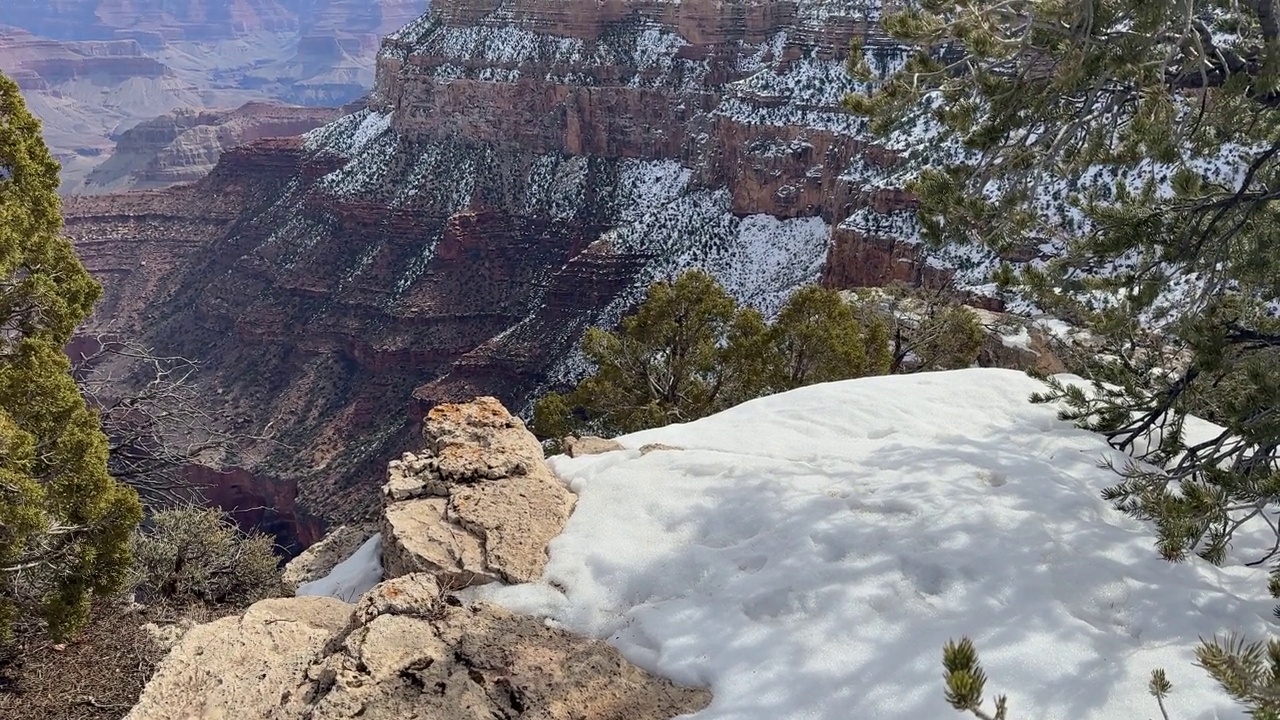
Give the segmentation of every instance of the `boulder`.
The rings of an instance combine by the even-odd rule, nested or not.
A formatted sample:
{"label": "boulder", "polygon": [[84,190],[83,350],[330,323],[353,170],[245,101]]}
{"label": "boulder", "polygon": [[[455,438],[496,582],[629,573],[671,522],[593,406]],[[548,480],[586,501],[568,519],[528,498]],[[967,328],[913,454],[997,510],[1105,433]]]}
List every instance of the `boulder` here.
{"label": "boulder", "polygon": [[423,571],[438,573],[453,588],[499,580],[516,583],[537,579],[546,565],[546,544],[560,532],[573,509],[574,497],[546,466],[540,442],[494,398],[484,397],[467,403],[443,404],[431,409],[424,423],[425,453],[409,454],[389,465],[389,482],[383,487],[384,509],[380,529],[383,534],[383,565],[388,577]]}
{"label": "boulder", "polygon": [[430,410],[424,424],[424,437],[427,449],[436,460],[440,474],[446,482],[459,483],[500,479],[534,473],[537,468],[544,468],[542,447],[520,419],[511,415],[495,397],[480,397],[470,402],[442,404]]}
{"label": "boulder", "polygon": [[449,500],[445,498],[422,498],[389,504],[384,510],[381,526],[383,537],[382,561],[385,577],[392,578],[419,572],[439,573],[454,588],[487,583],[498,579],[488,569],[485,547],[482,540],[449,518]]}
{"label": "boulder", "polygon": [[341,526],[331,531],[322,539],[286,564],[281,580],[290,591],[295,591],[300,585],[325,577],[340,563],[348,558],[376,532],[377,528],[371,525]]}
{"label": "boulder", "polygon": [[130,720],[305,720],[334,720],[360,717],[364,720],[478,720],[496,718],[551,720],[663,720],[698,711],[708,705],[712,695],[703,689],[681,687],[636,668],[606,643],[547,626],[540,618],[518,615],[489,604],[464,605],[447,594],[433,575],[418,572],[378,584],[353,606],[331,598],[291,598],[261,601],[241,615],[194,628],[181,639],[144,691],[141,703],[128,716]]}
{"label": "boulder", "polygon": [[678,686],[636,668],[606,643],[549,627],[540,618],[513,614],[495,605],[448,602],[431,576],[411,575],[383,583],[361,599],[349,628],[330,645],[330,653],[308,668],[304,684],[294,690],[283,717],[307,717],[322,720],[356,717],[378,720],[396,718],[429,718],[441,720],[477,720],[497,717],[548,720],[663,720],[702,709],[712,699],[709,691]]}
{"label": "boulder", "polygon": [[586,436],[580,438],[569,436],[562,439],[562,447],[566,455],[573,458],[589,455],[600,454],[625,449],[617,440]]}
{"label": "boulder", "polygon": [[1068,367],[1060,353],[1060,343],[1042,327],[1023,317],[976,308],[969,308],[977,317],[984,330],[983,342],[979,350],[978,365],[984,367],[998,367],[1025,371],[1030,370],[1047,376],[1068,371]]}
{"label": "boulder", "polygon": [[273,598],[257,602],[242,614],[199,625],[184,633],[145,687],[138,703],[125,718],[129,720],[238,720],[242,718],[281,718],[273,709],[289,700],[288,689],[294,687],[333,634],[346,627],[351,614],[351,605],[330,597]]}
{"label": "boulder", "polygon": [[448,496],[449,492],[439,473],[435,458],[427,455],[418,456],[412,453],[404,453],[401,459],[389,463],[388,472],[388,481],[383,487],[384,497],[392,501],[398,501],[427,496]]}

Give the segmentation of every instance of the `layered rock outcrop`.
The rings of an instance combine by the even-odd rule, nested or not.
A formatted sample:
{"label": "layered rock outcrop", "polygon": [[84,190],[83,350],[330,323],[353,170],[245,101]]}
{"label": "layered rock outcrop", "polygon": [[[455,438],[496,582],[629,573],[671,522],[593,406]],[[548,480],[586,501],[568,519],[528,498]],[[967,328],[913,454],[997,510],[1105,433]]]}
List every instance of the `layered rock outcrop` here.
{"label": "layered rock outcrop", "polygon": [[541,618],[517,615],[490,604],[461,605],[428,573],[418,573],[387,581],[365,594],[355,606],[330,598],[292,598],[261,601],[242,614],[190,629],[163,662],[127,718],[131,720],[229,720],[236,717],[270,720],[333,720],[358,717],[366,720],[520,718],[547,720],[665,720],[700,710],[710,702],[709,691],[678,686],[637,669],[606,643],[548,627]]}
{"label": "layered rock outcrop", "polygon": [[841,257],[891,265],[872,230],[840,231],[851,217],[893,217],[911,204],[900,192],[867,184],[893,157],[867,143],[860,122],[839,110],[841,96],[855,87],[843,70],[850,37],[864,35],[877,66],[891,67],[900,52],[878,33],[875,12],[828,0],[675,3],[635,0],[528,2],[443,1],[385,41],[369,106],[294,141],[262,141],[224,155],[213,173],[193,188],[67,205],[68,230],[90,254],[90,268],[110,278],[99,325],[143,329],[164,350],[199,358],[210,395],[224,412],[272,424],[291,450],[262,449],[253,467],[273,475],[298,476],[302,504],[338,522],[375,518],[382,464],[415,446],[412,424],[440,403],[489,394],[518,409],[548,381],[573,375],[572,349],[584,326],[616,320],[653,279],[690,265],[710,270],[741,298],[771,313],[795,286],[825,277],[835,286],[861,279]]}
{"label": "layered rock outcrop", "polygon": [[156,59],[145,54],[141,45],[133,39],[58,41],[37,37],[16,28],[9,28],[0,33],[0,68],[13,78],[22,90],[46,90],[56,85],[80,79],[104,83],[117,83],[132,78],[156,79],[172,73],[171,69]]}
{"label": "layered rock outcrop", "polygon": [[212,170],[223,153],[234,147],[264,138],[300,135],[337,118],[341,111],[337,108],[322,107],[312,108],[253,102],[233,110],[199,111],[183,110],[140,123],[119,136],[111,156],[88,174],[79,190],[83,192],[101,192],[126,189],[152,189],[200,179]]}
{"label": "layered rock outcrop", "polygon": [[[550,627],[540,618],[516,615],[488,603],[467,604],[452,595],[462,587],[459,572],[498,582],[534,580],[546,562],[546,543],[562,529],[573,499],[545,465],[533,436],[492,397],[434,409],[427,420],[423,455],[390,464],[385,513],[384,552],[406,560],[382,565],[390,577],[363,594],[354,605],[324,596],[275,599],[258,602],[242,614],[181,631],[181,635],[128,716],[132,720],[264,718],[270,720],[316,720],[359,717],[368,720],[518,718],[549,720],[663,720],[702,709],[711,701],[707,690],[679,686],[638,669],[607,644]],[[423,492],[442,497],[459,522],[435,515],[421,524],[398,524],[392,514],[419,501]],[[456,557],[458,565],[429,561],[459,544],[468,537],[476,550],[474,557]],[[293,575],[307,575],[324,552],[290,563]],[[347,545],[360,531],[337,532],[324,542]],[[430,530],[450,525],[454,538]]]}
{"label": "layered rock outcrop", "polygon": [[[252,101],[271,101],[312,106],[339,106],[364,96],[374,79],[374,57],[382,37],[420,15],[429,0],[201,0],[197,2],[136,2],[132,0],[6,0],[0,8],[0,71],[17,78],[34,113],[43,120],[47,142],[63,165],[64,193],[83,192],[82,179],[108,156],[118,136],[137,124],[177,110],[196,112],[235,108]],[[139,188],[192,177],[167,177],[164,168],[213,162],[211,156],[162,163]],[[125,138],[126,154],[136,138]],[[248,131],[242,140],[262,136]],[[193,144],[208,147],[208,138]],[[121,169],[108,167],[108,176]],[[92,185],[102,188],[101,176]]]}

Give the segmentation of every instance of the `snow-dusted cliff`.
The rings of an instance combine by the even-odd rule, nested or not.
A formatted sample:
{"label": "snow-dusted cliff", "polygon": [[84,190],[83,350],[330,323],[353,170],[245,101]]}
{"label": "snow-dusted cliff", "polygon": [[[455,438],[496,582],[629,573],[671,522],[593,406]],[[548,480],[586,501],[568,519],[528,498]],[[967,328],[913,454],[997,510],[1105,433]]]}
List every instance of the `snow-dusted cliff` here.
{"label": "snow-dusted cliff", "polygon": [[855,87],[842,70],[851,37],[863,36],[874,67],[891,70],[903,54],[878,33],[874,7],[830,0],[795,0],[679,3],[651,0],[440,0],[431,12],[385,40],[369,107],[290,142],[269,141],[229,154],[202,185],[164,193],[71,203],[70,229],[109,278],[106,325],[149,333],[163,348],[200,357],[220,403],[257,426],[270,421],[290,450],[266,446],[249,462],[275,473],[300,476],[304,504],[345,520],[370,505],[383,462],[409,445],[410,419],[437,402],[493,393],[517,408],[550,378],[573,373],[572,349],[583,327],[618,317],[653,279],[689,266],[710,269],[740,298],[771,312],[796,285],[817,280],[839,287],[921,279],[930,272],[909,240],[909,198],[884,177],[891,154],[867,144],[859,121],[839,111],[839,98]]}

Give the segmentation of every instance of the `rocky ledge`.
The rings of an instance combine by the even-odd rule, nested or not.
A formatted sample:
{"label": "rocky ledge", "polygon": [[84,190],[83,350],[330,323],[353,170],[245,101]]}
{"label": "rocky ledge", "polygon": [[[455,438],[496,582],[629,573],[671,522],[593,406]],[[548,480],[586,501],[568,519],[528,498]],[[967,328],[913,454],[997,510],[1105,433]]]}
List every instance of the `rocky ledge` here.
{"label": "rocky ledge", "polygon": [[[546,563],[546,543],[561,531],[574,498],[545,466],[535,438],[494,399],[482,398],[470,403],[436,407],[426,419],[424,452],[391,464],[385,492],[383,563],[388,577],[351,604],[329,597],[280,598],[258,602],[242,614],[185,630],[128,716],[132,720],[232,719],[317,720],[360,717],[367,720],[517,718],[548,720],[663,720],[703,709],[711,700],[707,690],[677,686],[634,667],[608,644],[547,626],[541,618],[517,615],[491,604],[464,602],[453,593],[476,581],[515,582],[537,579]],[[291,562],[290,574],[315,576],[336,558],[317,549]],[[337,535],[348,548],[361,533],[346,529]]]}
{"label": "rocky ledge", "polygon": [[542,447],[519,418],[510,415],[495,398],[485,397],[466,404],[443,404],[431,410],[424,425],[425,454],[391,462],[381,525],[384,567],[392,576],[427,570],[453,588],[496,581],[512,583],[527,582],[540,576],[546,561],[545,546],[561,530],[573,507],[573,495],[554,478],[544,462]]}

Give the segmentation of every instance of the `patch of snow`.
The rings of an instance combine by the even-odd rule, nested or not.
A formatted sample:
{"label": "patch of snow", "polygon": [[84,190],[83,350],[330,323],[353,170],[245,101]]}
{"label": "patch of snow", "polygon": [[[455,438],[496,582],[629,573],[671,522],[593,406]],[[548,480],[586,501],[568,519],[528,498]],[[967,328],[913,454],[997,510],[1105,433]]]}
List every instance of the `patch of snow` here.
{"label": "patch of snow", "polygon": [[[1275,632],[1264,574],[1235,562],[1219,569],[1197,559],[1174,565],[1157,557],[1151,528],[1116,511],[1098,493],[1117,479],[1097,462],[1114,454],[1099,437],[1057,419],[1055,407],[1025,401],[1042,384],[1016,371],[975,369],[862,379],[814,386],[756,400],[700,421],[623,436],[628,451],[580,458],[554,457],[551,465],[580,497],[564,532],[550,544],[546,575],[535,584],[480,588],[475,594],[580,633],[607,639],[638,665],[676,681],[711,687],[715,700],[695,720],[846,720],[851,717],[902,720],[960,717],[943,699],[940,648],[949,639],[972,636],[988,673],[988,698],[1006,692],[1013,715],[1047,720],[1102,720],[1154,716],[1159,712],[1145,688],[1152,668],[1166,669],[1180,717],[1198,720],[1243,718],[1241,711],[1192,660],[1197,637],[1233,631],[1264,639]],[[655,441],[686,449],[641,454],[635,448]]]}
{"label": "patch of snow", "polygon": [[1000,342],[1006,347],[1030,351],[1031,336],[1028,328],[1024,326],[1020,326],[1011,334],[999,333]]}
{"label": "patch of snow", "polygon": [[299,585],[295,592],[296,596],[325,596],[332,597],[348,602],[354,602],[363,594],[383,580],[383,570],[380,559],[381,547],[381,534],[377,533],[368,539],[349,557],[337,565],[325,577]]}
{"label": "patch of snow", "polygon": [[366,108],[308,132],[303,135],[305,149],[312,152],[321,150],[347,157],[354,156],[373,140],[387,132],[391,128],[392,113],[379,113]]}

